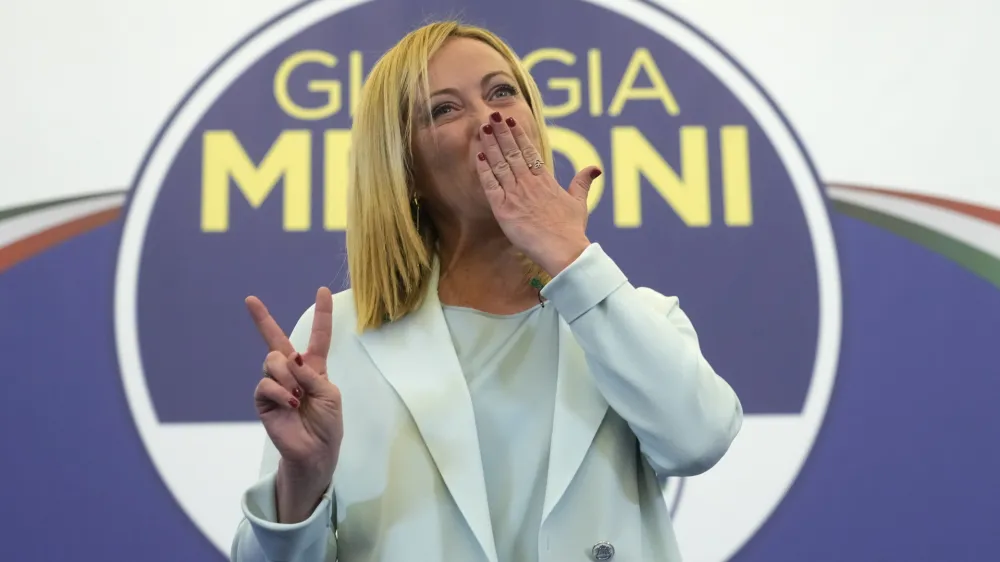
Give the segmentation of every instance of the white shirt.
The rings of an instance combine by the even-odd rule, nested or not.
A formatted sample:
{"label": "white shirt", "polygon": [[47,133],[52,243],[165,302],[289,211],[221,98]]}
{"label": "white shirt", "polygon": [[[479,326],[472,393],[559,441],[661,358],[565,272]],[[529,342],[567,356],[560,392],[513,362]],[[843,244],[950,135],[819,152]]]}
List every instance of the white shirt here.
{"label": "white shirt", "polygon": [[494,315],[467,308],[448,306],[442,307],[456,353],[469,387],[480,445],[489,509],[499,562],[533,562],[538,560],[538,537],[545,491],[557,374],[558,350],[558,317],[554,307],[540,305],[514,315]]}

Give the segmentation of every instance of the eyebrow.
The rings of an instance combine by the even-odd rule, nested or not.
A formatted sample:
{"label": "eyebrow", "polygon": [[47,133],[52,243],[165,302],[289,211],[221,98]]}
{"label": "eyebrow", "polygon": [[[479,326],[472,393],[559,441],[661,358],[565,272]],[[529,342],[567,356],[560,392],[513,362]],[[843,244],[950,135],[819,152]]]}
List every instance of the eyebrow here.
{"label": "eyebrow", "polygon": [[[486,84],[495,77],[499,75],[505,75],[512,81],[517,81],[508,72],[500,70],[491,72],[483,76],[480,82],[481,87],[485,87]],[[459,94],[455,88],[445,88],[436,91],[431,94],[431,97],[443,94],[450,94],[458,96]]]}

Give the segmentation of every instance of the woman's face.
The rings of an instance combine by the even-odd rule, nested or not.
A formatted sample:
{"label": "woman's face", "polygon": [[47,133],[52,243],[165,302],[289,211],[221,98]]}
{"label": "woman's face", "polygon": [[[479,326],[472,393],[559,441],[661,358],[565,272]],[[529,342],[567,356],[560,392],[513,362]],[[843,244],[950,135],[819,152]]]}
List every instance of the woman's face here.
{"label": "woman's face", "polygon": [[493,216],[476,172],[477,154],[482,151],[481,132],[484,125],[491,123],[491,114],[498,112],[504,120],[514,118],[517,127],[524,127],[537,147],[537,133],[531,111],[517,84],[510,66],[501,55],[485,43],[468,38],[452,38],[445,43],[428,63],[429,99],[430,115],[426,114],[425,105],[418,104],[414,124],[413,150],[415,159],[416,188],[422,206],[427,205],[435,219],[454,223],[492,221]]}

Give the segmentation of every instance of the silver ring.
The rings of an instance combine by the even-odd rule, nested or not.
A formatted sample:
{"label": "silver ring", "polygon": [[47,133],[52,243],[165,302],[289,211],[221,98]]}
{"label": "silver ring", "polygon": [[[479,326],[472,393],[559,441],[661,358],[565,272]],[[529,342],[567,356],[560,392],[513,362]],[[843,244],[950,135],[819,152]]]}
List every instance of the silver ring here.
{"label": "silver ring", "polygon": [[277,380],[268,372],[267,366],[265,361],[262,366],[262,370],[263,378],[269,378],[273,380]]}
{"label": "silver ring", "polygon": [[535,161],[528,165],[529,169],[536,170],[540,168],[544,165],[544,162],[540,159],[536,159]]}

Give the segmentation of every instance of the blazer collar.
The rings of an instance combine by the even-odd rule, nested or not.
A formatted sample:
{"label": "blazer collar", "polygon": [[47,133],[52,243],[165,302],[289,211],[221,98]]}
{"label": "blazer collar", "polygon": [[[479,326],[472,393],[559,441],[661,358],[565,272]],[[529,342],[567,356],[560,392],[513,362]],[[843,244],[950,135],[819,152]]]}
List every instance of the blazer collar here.
{"label": "blazer collar", "polygon": [[557,384],[547,478],[542,518],[544,523],[566,491],[581,464],[608,409],[608,404],[592,380],[585,354],[575,339],[569,326],[563,319],[559,323]]}
{"label": "blazer collar", "polygon": [[468,523],[490,562],[498,562],[488,505],[475,417],[466,379],[458,361],[438,297],[439,264],[435,258],[426,296],[421,307],[400,320],[362,334],[360,339],[378,369],[395,390],[410,412],[449,491]]}
{"label": "blazer collar", "polygon": [[[487,498],[480,447],[473,408],[468,386],[455,352],[438,296],[439,262],[435,257],[425,299],[420,308],[398,321],[359,336],[373,362],[407,407],[448,489],[484,551],[489,562],[498,562]],[[582,461],[609,406],[591,380],[583,350],[575,343],[568,324],[560,320],[558,377],[543,515],[543,523],[565,492]]]}

